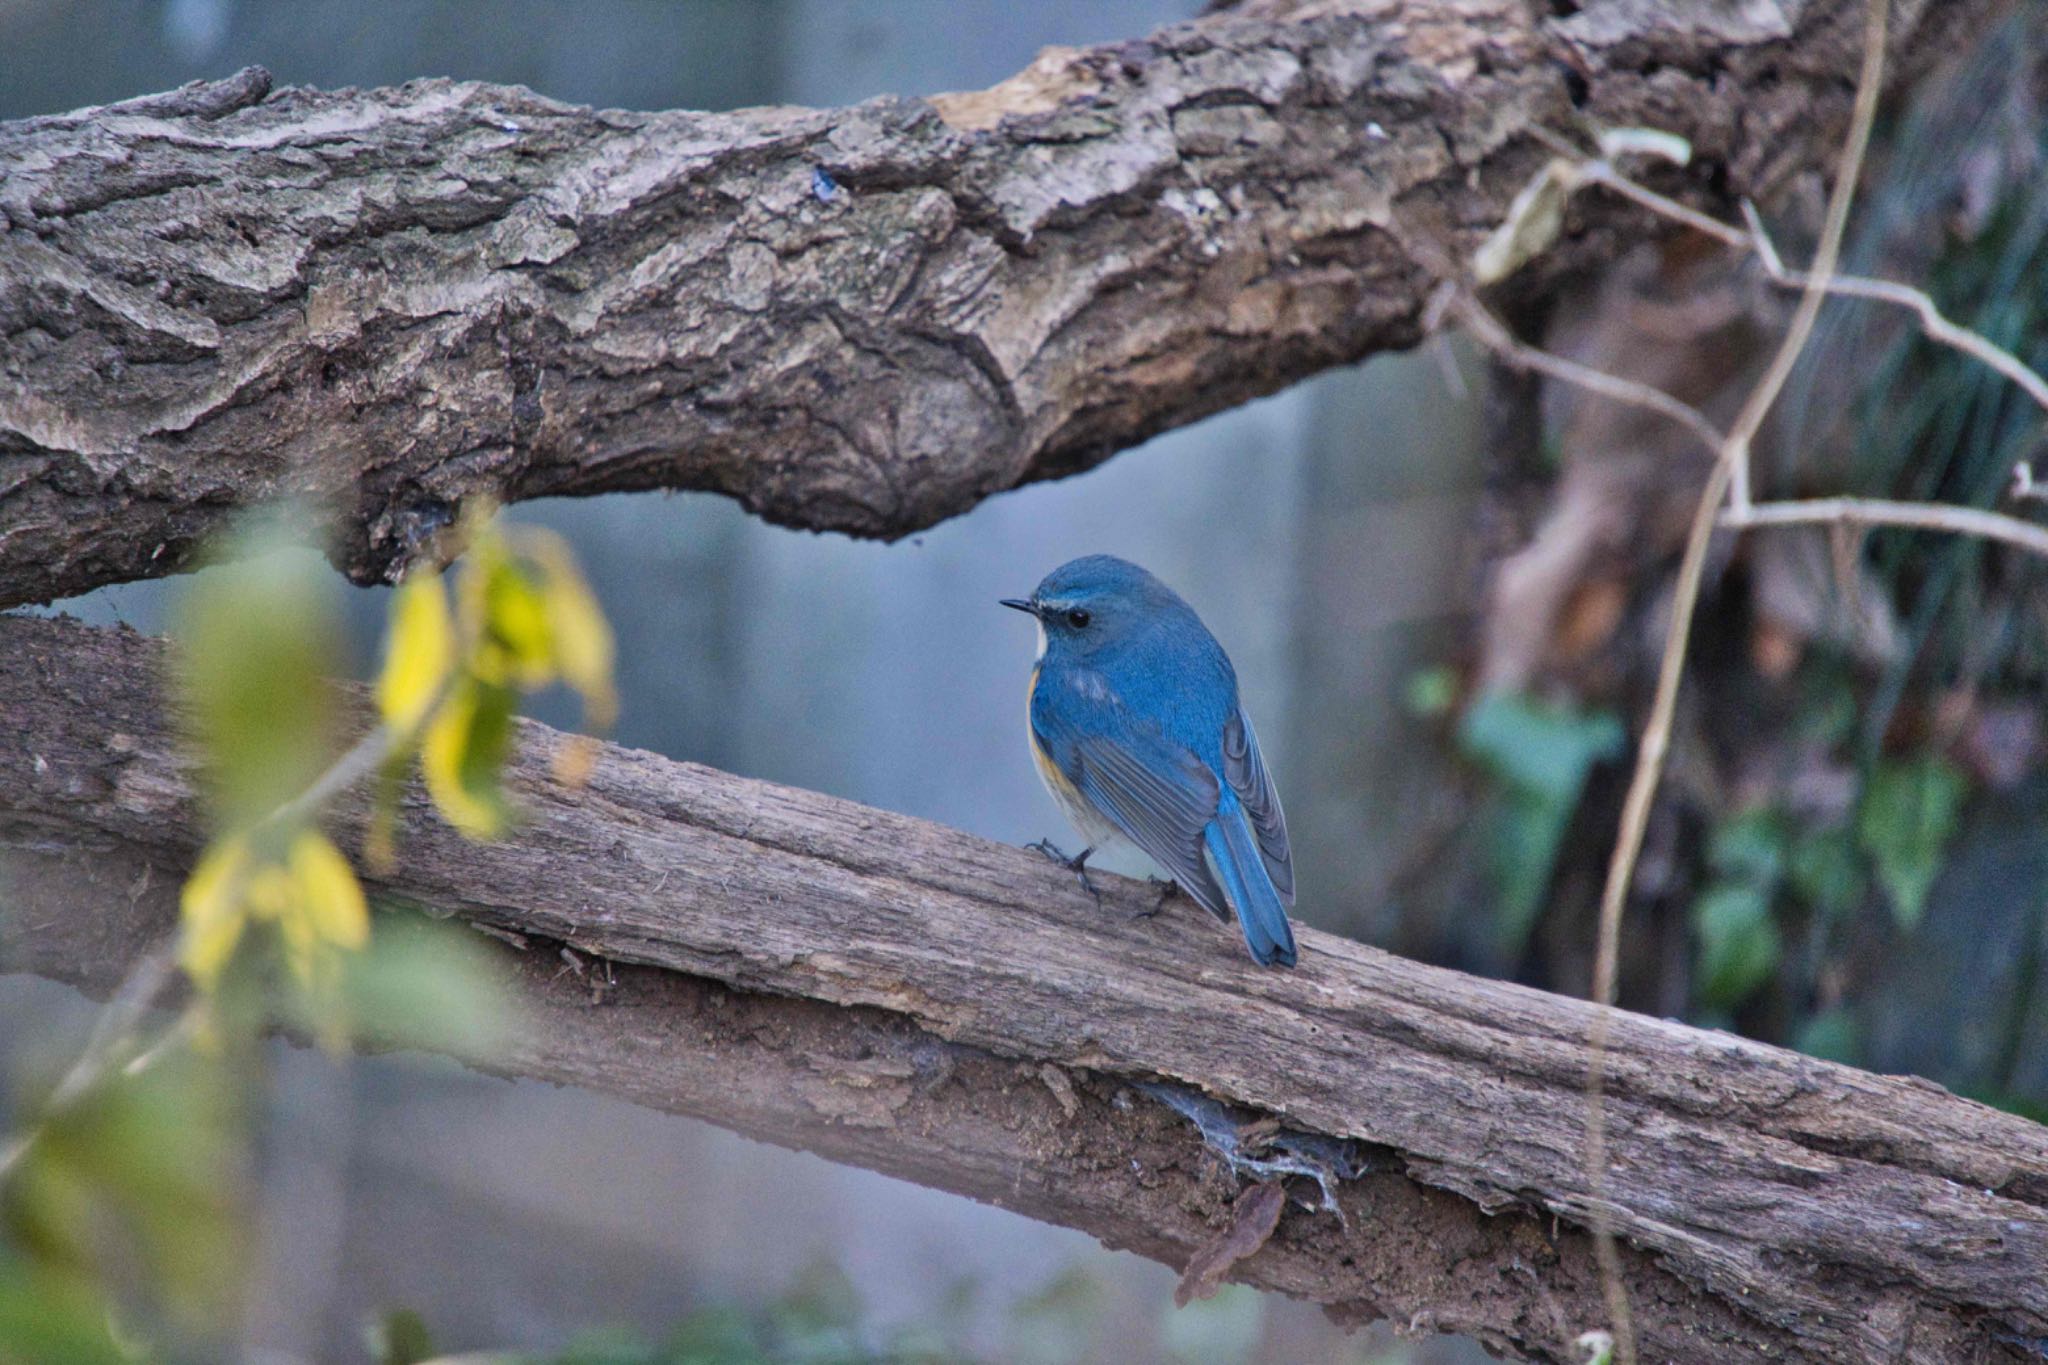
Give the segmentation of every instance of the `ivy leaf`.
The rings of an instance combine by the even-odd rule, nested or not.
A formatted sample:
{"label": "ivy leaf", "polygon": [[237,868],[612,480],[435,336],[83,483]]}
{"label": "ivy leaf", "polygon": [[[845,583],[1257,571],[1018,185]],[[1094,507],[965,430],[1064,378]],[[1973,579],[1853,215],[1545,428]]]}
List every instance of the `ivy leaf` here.
{"label": "ivy leaf", "polygon": [[1467,710],[1458,729],[1462,750],[1496,777],[1505,788],[1490,824],[1490,868],[1500,900],[1496,923],[1504,948],[1518,952],[1534,923],[1551,880],[1559,849],[1593,766],[1620,753],[1626,737],[1618,718],[1607,712],[1583,713],[1516,695],[1498,693],[1483,697]]}
{"label": "ivy leaf", "polygon": [[1960,770],[1938,757],[1880,761],[1865,788],[1856,821],[1857,840],[1873,860],[1878,880],[1887,893],[1898,928],[1910,932],[1919,922],[1967,793],[1967,782]]}
{"label": "ivy leaf", "polygon": [[1788,831],[1782,816],[1770,807],[1759,807],[1741,813],[1718,823],[1710,836],[1707,857],[1712,869],[1726,879],[1742,881],[1768,892],[1775,888],[1784,871],[1787,857]]}
{"label": "ivy leaf", "polygon": [[1459,730],[1463,750],[1508,784],[1553,801],[1576,803],[1585,779],[1595,764],[1618,755],[1626,738],[1619,719],[1608,711],[1583,712],[1518,695],[1497,692],[1481,698],[1466,713]]}
{"label": "ivy leaf", "polygon": [[1723,883],[1710,887],[1692,906],[1690,920],[1701,947],[1695,963],[1695,989],[1703,1005],[1712,1008],[1733,1008],[1744,1001],[1773,976],[1782,955],[1782,937],[1771,916],[1769,895],[1751,884]]}
{"label": "ivy leaf", "polygon": [[1796,841],[1788,852],[1787,869],[1792,889],[1826,921],[1832,921],[1862,903],[1867,889],[1867,878],[1851,830],[1837,829],[1808,834]]}

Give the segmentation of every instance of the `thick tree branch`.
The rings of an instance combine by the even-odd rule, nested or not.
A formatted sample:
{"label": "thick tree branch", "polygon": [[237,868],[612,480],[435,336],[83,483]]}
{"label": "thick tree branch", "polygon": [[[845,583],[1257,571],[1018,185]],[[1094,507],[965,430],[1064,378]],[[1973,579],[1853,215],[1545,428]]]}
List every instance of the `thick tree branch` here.
{"label": "thick tree branch", "polygon": [[[781,523],[893,537],[961,512],[995,491],[1085,468],[1150,435],[1340,363],[1413,341],[1432,280],[1403,241],[1428,240],[1428,260],[1462,259],[1546,151],[1527,133],[1576,120],[1659,126],[1691,139],[1706,181],[1753,196],[1822,161],[1844,114],[1856,54],[1853,0],[1789,0],[1748,7],[1684,0],[1548,8],[1518,0],[1265,0],[1115,47],[1055,51],[991,91],[824,111],[778,108],[724,114],[592,112],[515,89],[429,80],[377,91],[271,90],[260,72],[91,111],[0,126],[0,606],[175,570],[232,507],[288,493],[334,504],[347,528],[337,557],[358,581],[388,577],[480,492],[507,499],[659,486],[719,490]],[[1999,0],[1903,5],[1895,66],[1906,75],[1999,9]],[[1558,252],[1556,269],[1598,260],[1615,238],[1594,232]]]}
{"label": "thick tree branch", "polygon": [[[1198,1088],[1310,1134],[1347,1141],[1372,1172],[1342,1185],[1345,1220],[1297,1209],[1284,1215],[1276,1241],[1233,1273],[1357,1313],[1471,1332],[1503,1348],[1557,1359],[1601,1314],[1580,1152],[1591,1006],[1419,965],[1309,931],[1299,971],[1258,971],[1222,931],[1186,913],[1135,923],[1146,889],[1117,881],[1100,910],[1042,859],[897,815],[607,747],[588,787],[566,790],[548,775],[561,735],[527,725],[512,781],[528,815],[518,839],[484,847],[463,842],[412,800],[388,897],[657,971],[628,969],[600,1002],[550,954],[507,955],[536,1012],[501,1069],[585,1084],[1016,1208],[1177,1263],[1219,1226],[1234,1191],[1182,1122],[1141,1088],[1157,1080]],[[1876,1077],[1721,1034],[1620,1014],[1609,1045],[1609,1196],[1646,1356],[1691,1362],[1790,1355],[1846,1361],[2022,1358],[2018,1340],[2048,1335],[2048,1131],[1914,1080]],[[31,970],[104,986],[169,915],[169,888],[202,835],[189,774],[163,716],[157,643],[34,618],[0,618],[0,849],[11,866],[6,951]]]}

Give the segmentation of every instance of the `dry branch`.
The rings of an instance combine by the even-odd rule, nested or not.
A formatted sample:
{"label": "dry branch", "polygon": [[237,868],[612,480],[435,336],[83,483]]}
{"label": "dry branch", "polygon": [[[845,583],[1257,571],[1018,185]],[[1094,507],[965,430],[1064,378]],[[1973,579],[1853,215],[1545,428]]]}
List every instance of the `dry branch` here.
{"label": "dry branch", "polygon": [[[1403,238],[1462,259],[1545,153],[1529,130],[1592,121],[1660,126],[1686,137],[1726,191],[1760,196],[1823,159],[1843,118],[1856,49],[1855,0],[1735,7],[1666,0],[1560,9],[1513,0],[1264,0],[1114,47],[1054,52],[989,92],[822,111],[782,108],[715,114],[588,111],[508,88],[430,80],[378,91],[272,90],[260,72],[91,111],[0,126],[0,606],[175,570],[232,507],[287,492],[335,503],[349,529],[338,559],[361,582],[390,576],[479,492],[506,499],[663,486],[720,490],[774,521],[885,537],[910,532],[1020,483],[1081,470],[1148,436],[1332,365],[1414,341],[1431,279]],[[1903,77],[2001,9],[1999,0],[1914,5],[1895,43]],[[1551,269],[1596,262],[1616,239],[1593,232],[1556,252]]]}
{"label": "dry branch", "polygon": [[[1553,1359],[1603,1316],[1580,1152],[1592,1006],[1420,965],[1309,931],[1299,971],[1258,971],[1218,929],[1185,913],[1132,922],[1148,891],[1112,880],[1101,911],[1043,859],[919,821],[612,747],[580,791],[555,783],[548,764],[564,737],[527,725],[512,780],[529,817],[518,839],[487,847],[466,843],[408,801],[400,871],[378,889],[388,897],[631,965],[600,1001],[550,953],[505,954],[535,1012],[501,1069],[591,1086],[1060,1221],[1177,1265],[1226,1227],[1235,1190],[1181,1118],[1140,1088],[1158,1080],[1193,1086],[1306,1133],[1354,1141],[1376,1170],[1341,1187],[1344,1220],[1298,1208],[1232,1274],[1367,1316],[1472,1333],[1501,1348]],[[1657,1359],[2024,1359],[2017,1339],[2048,1335],[2048,1131],[1914,1080],[1883,1078],[1679,1024],[1617,1014],[1608,1057],[1609,1202],[1644,1355]],[[38,618],[0,618],[0,845],[15,906],[0,944],[24,968],[105,988],[169,917],[168,891],[202,835],[186,760],[166,729],[156,642]]]}

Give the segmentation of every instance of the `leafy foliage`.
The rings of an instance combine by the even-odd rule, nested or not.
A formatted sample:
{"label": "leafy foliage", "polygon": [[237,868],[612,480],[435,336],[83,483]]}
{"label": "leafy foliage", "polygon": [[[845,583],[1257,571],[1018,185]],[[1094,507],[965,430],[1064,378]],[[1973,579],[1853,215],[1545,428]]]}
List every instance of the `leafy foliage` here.
{"label": "leafy foliage", "polygon": [[[614,712],[611,634],[562,541],[551,535],[472,523],[454,610],[438,573],[421,573],[393,596],[377,699],[381,724],[336,758],[337,696],[331,684],[340,625],[332,573],[286,535],[290,514],[254,520],[230,541],[230,560],[199,576],[177,610],[175,687],[203,763],[201,779],[215,831],[181,891],[177,960],[194,990],[185,1014],[153,1044],[125,1034],[96,1038],[48,1103],[35,1127],[0,1147],[0,1364],[210,1357],[204,1343],[235,1315],[246,1237],[240,1191],[249,1059],[263,1028],[277,1021],[339,1049],[367,1023],[385,1045],[430,1040],[472,1056],[485,1055],[500,1016],[474,936],[409,917],[372,929],[369,900],[346,856],[320,827],[325,804],[373,773],[381,778],[369,847],[388,860],[399,782],[417,758],[440,813],[472,837],[504,833],[513,814],[501,788],[520,693],[563,680],[583,694],[587,716],[608,723]],[[386,1358],[404,1359],[423,1334],[396,1332]]]}
{"label": "leafy foliage", "polygon": [[147,1327],[162,1347],[197,1334],[231,1306],[244,1259],[239,1229],[242,1212],[238,1098],[224,1069],[184,1050],[139,1076],[94,1088],[73,1103],[52,1109],[0,1191],[0,1361],[132,1360],[132,1346],[114,1335],[117,1320]]}
{"label": "leafy foliage", "polygon": [[1710,1008],[1724,1008],[1738,1004],[1771,979],[1783,953],[1782,937],[1772,916],[1769,894],[1757,885],[1724,882],[1710,887],[1694,903],[1690,919],[1701,946],[1694,968],[1695,990],[1701,1003]]}
{"label": "leafy foliage", "polygon": [[1950,763],[1932,756],[1879,762],[1866,785],[1855,822],[1858,841],[1871,858],[1900,928],[1909,931],[1919,922],[1947,845],[1955,831],[1968,785],[1962,773]]}
{"label": "leafy foliage", "polygon": [[1620,720],[1609,711],[1585,712],[1516,695],[1496,694],[1480,698],[1466,711],[1458,731],[1462,750],[1497,779],[1501,790],[1489,824],[1490,867],[1499,897],[1496,926],[1504,947],[1517,951],[1533,926],[1552,877],[1560,847],[1593,767],[1620,754],[1625,738]]}

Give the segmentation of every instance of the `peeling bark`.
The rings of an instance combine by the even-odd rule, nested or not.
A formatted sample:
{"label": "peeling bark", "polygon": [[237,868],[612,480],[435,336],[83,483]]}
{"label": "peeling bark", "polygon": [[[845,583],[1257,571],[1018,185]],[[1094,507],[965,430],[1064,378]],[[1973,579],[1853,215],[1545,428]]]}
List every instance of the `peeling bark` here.
{"label": "peeling bark", "polygon": [[[470,500],[666,487],[719,490],[774,522],[887,538],[957,514],[999,490],[1084,469],[1153,434],[1373,352],[1414,342],[1432,261],[1462,258],[1542,156],[1526,129],[1650,123],[1692,140],[1697,189],[1761,195],[1828,160],[1855,66],[1860,0],[1734,5],[1685,0],[1547,7],[1514,0],[1260,0],[1120,46],[1050,51],[1024,73],[985,92],[826,110],[771,108],[722,114],[589,111],[511,88],[428,80],[376,91],[272,90],[261,71],[81,113],[0,125],[0,605],[43,600],[188,566],[200,539],[236,506],[292,494],[339,513],[338,561],[358,582],[391,578]],[[1902,79],[1998,10],[1997,0],[1901,6],[1892,71]],[[1618,238],[1596,229],[1554,253],[1553,271],[1603,260]]]}
{"label": "peeling bark", "polygon": [[[606,746],[586,788],[564,789],[549,773],[564,736],[527,724],[510,780],[526,815],[517,840],[469,845],[408,796],[399,872],[377,889],[384,897],[628,965],[600,1001],[548,953],[505,954],[506,972],[536,1009],[498,1069],[586,1085],[1063,1222],[1176,1265],[1230,1227],[1235,1187],[1156,1085],[1191,1086],[1301,1134],[1344,1142],[1368,1172],[1338,1186],[1343,1219],[1295,1207],[1231,1274],[1363,1317],[1471,1333],[1499,1349],[1555,1360],[1604,1313],[1584,1227],[1589,1207],[1581,1161],[1589,1005],[1413,963],[1308,930],[1296,972],[1259,971],[1217,926],[1184,912],[1139,922],[1148,889],[1107,876],[1100,910],[1042,858],[904,817]],[[1913,1079],[1879,1077],[1718,1033],[1621,1013],[1609,1061],[1609,1198],[1647,1359],[2024,1360],[2023,1342],[2048,1334],[2048,1131]],[[203,834],[186,758],[166,727],[157,642],[36,618],[1,618],[0,849],[17,904],[0,946],[18,968],[103,987],[171,915],[172,888]],[[334,824],[348,843],[363,813],[345,802]]]}

